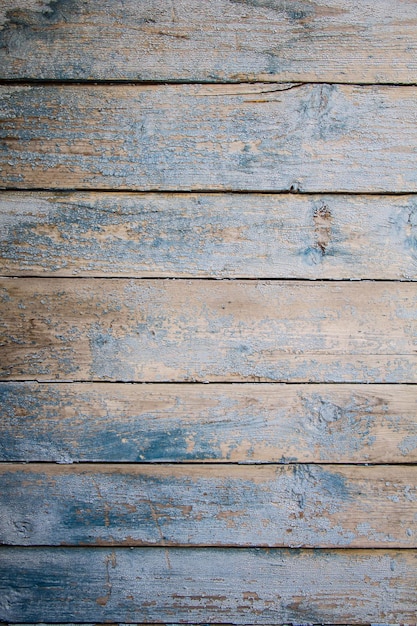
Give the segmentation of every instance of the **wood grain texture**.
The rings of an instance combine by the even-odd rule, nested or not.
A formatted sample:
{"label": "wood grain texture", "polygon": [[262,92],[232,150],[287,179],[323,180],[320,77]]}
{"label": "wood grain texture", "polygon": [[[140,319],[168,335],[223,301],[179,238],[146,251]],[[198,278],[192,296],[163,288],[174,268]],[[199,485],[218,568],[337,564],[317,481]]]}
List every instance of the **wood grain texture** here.
{"label": "wood grain texture", "polygon": [[82,461],[127,462],[188,462],[205,461],[249,463],[291,462],[372,463],[417,463],[417,387],[405,385],[320,385],[250,384],[167,385],[64,383],[59,384],[8,382],[0,384],[0,461],[44,461],[66,463]]}
{"label": "wood grain texture", "polygon": [[[417,3],[362,0],[216,0],[212,1],[4,0],[0,7],[0,82],[0,119],[0,237],[0,483],[0,622],[85,623],[383,624],[414,624],[417,616],[417,466],[416,386],[417,380],[417,295],[414,284],[417,262],[417,42]],[[377,279],[381,282],[339,283],[337,279]],[[273,280],[267,279],[328,279],[332,282]],[[232,278],[224,282],[185,279]]]}
{"label": "wood grain texture", "polygon": [[114,86],[57,85],[31,86],[1,86],[0,91],[0,115],[2,120],[0,160],[2,186],[11,188],[171,190],[225,190],[338,192],[417,192],[416,158],[417,154],[417,87],[309,85],[240,84],[236,85]]}
{"label": "wood grain texture", "polygon": [[202,550],[166,548],[105,549],[101,548],[1,548],[0,617],[3,621],[28,622],[41,618],[45,622],[75,621],[160,622],[234,623],[239,624],[304,623],[356,624],[373,623],[413,623],[417,601],[416,581],[417,573],[417,555],[415,550],[400,551],[390,550],[295,551],[278,549],[206,549]]}
{"label": "wood grain texture", "polygon": [[44,193],[2,192],[0,196],[0,273],[7,275],[73,276],[202,277],[325,278],[400,279],[413,280],[417,279],[417,196],[371,196],[242,194]]}
{"label": "wood grain texture", "polygon": [[0,64],[1,78],[69,79],[186,80],[202,81],[291,80],[339,82],[390,82],[415,83],[417,79],[417,10],[414,0],[403,0],[395,4],[395,12],[389,0],[344,0],[288,1],[278,0],[217,0],[213,2],[194,0],[178,0],[166,3],[150,0],[143,2],[129,0],[119,3],[112,0],[53,0],[3,0],[0,15]]}
{"label": "wood grain texture", "polygon": [[233,546],[298,547],[415,548],[417,544],[417,468],[405,466],[379,467],[320,465],[187,465],[61,465],[31,464],[27,466],[0,464],[0,543],[11,545],[109,545]]}
{"label": "wood grain texture", "polygon": [[388,382],[417,382],[416,325],[417,292],[413,283],[359,282],[218,281],[91,279],[49,279],[3,278],[0,282],[1,343],[4,349],[0,372],[2,379],[150,381],[199,381]]}

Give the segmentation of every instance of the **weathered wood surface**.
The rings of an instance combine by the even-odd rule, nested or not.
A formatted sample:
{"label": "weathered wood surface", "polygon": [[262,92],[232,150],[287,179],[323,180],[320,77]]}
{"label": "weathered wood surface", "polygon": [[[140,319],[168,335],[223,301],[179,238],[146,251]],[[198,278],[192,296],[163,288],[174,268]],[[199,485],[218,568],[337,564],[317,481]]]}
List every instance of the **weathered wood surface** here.
{"label": "weathered wood surface", "polygon": [[388,0],[326,0],[285,2],[281,0],[243,0],[204,2],[197,0],[179,0],[163,3],[156,0],[116,2],[112,0],[69,1],[3,0],[0,15],[0,78],[69,79],[177,80],[210,81],[283,80],[312,81],[413,83],[417,82],[417,9],[414,0],[402,0],[394,5]]}
{"label": "weathered wood surface", "polygon": [[235,85],[115,86],[57,85],[41,86],[2,86],[0,90],[0,115],[2,120],[0,161],[2,186],[11,188],[171,190],[227,190],[280,191],[297,190],[315,192],[347,191],[352,192],[417,192],[416,158],[417,154],[417,87],[257,84]]}
{"label": "weathered wood surface", "polygon": [[[0,8],[0,78],[19,81],[0,87],[0,188],[8,190],[0,195],[0,275],[43,277],[0,280],[0,416],[1,444],[0,463],[0,541],[12,547],[0,547],[0,621],[164,623],[415,623],[417,600],[417,468],[417,460],[416,386],[367,383],[417,383],[417,292],[408,283],[330,283],[245,281],[241,278],[416,280],[417,176],[417,5],[415,1],[325,0],[286,2],[279,0],[174,0],[170,3],[102,0],[4,0]],[[23,85],[39,80],[204,82],[199,85]],[[172,384],[128,385],[113,381],[197,381],[211,385]],[[231,381],[284,381],[303,384],[236,384]],[[237,282],[185,281],[189,278],[238,278]],[[257,194],[211,194],[232,190]],[[321,195],[273,193],[298,191]]]}
{"label": "weathered wood surface", "polygon": [[184,381],[367,382],[417,382],[416,325],[417,292],[414,283],[281,281],[197,281],[189,280],[57,279],[3,278],[0,282],[0,305],[2,360],[0,372],[2,379],[150,381]]}
{"label": "weathered wood surface", "polygon": [[0,273],[7,275],[71,276],[75,275],[157,277],[217,276],[222,277],[400,279],[415,280],[417,276],[417,196],[371,196],[243,194],[43,193],[3,192],[0,196]]}
{"label": "weathered wood surface", "polygon": [[414,623],[417,603],[417,554],[415,550],[297,551],[278,549],[240,549],[122,548],[111,550],[103,548],[2,548],[0,571],[0,617],[2,621],[29,622],[41,619],[45,622],[79,621],[152,622],[217,622],[242,624],[301,623],[359,624],[370,623]]}
{"label": "weathered wood surface", "polygon": [[265,463],[276,462],[417,463],[417,391],[415,386],[399,385],[239,384],[154,384],[150,385],[70,383],[51,384],[8,382],[0,384],[0,461],[43,461],[67,463],[82,461],[127,462],[190,462],[201,461]]}
{"label": "weathered wood surface", "polygon": [[393,466],[277,465],[110,465],[63,465],[31,464],[27,466],[0,463],[0,543],[12,545],[127,545],[317,547],[375,547],[415,548],[417,544],[417,467]]}

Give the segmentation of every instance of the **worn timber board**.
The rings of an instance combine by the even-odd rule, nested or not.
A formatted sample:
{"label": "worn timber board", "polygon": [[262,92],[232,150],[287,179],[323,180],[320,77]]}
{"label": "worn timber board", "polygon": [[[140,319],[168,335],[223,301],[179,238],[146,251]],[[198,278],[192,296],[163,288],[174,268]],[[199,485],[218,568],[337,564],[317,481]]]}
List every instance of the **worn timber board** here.
{"label": "worn timber board", "polygon": [[414,0],[403,0],[394,4],[388,0],[299,0],[288,2],[281,0],[174,0],[170,2],[147,1],[81,0],[3,0],[0,15],[0,78],[111,80],[214,81],[281,80],[326,81],[330,82],[413,83],[417,81],[417,9]]}
{"label": "worn timber board", "polygon": [[71,85],[1,86],[0,91],[0,115],[2,119],[0,161],[2,186],[10,188],[172,190],[212,190],[341,192],[417,192],[416,158],[417,154],[417,87],[259,84],[234,85],[102,86]]}
{"label": "worn timber board", "polygon": [[315,551],[271,549],[122,548],[111,550],[103,548],[1,548],[0,619],[4,621],[21,621],[62,622],[63,615],[71,622],[101,621],[128,622],[221,622],[241,624],[312,623],[321,624],[414,623],[417,603],[417,555],[415,550],[357,550]]}
{"label": "worn timber board", "polygon": [[127,465],[113,464],[97,465],[0,464],[0,543],[12,545],[113,545],[241,546],[296,547],[415,548],[417,544],[417,468],[404,466],[272,465]]}
{"label": "worn timber board", "polygon": [[46,193],[4,192],[0,194],[0,273],[4,275],[179,277],[317,278],[334,279],[338,278],[415,280],[417,276],[417,196],[394,196],[243,194]]}
{"label": "worn timber board", "polygon": [[291,0],[173,0],[165,4],[154,0],[3,0],[0,7],[0,321],[0,437],[0,606],[0,622],[86,623],[385,624],[415,624],[417,600],[417,454],[416,387],[417,379],[417,293],[415,289],[417,250],[417,3],[413,0]]}
{"label": "worn timber board", "polygon": [[413,385],[285,384],[178,384],[54,383],[0,382],[0,461],[44,461],[66,463],[82,461],[125,462],[193,462],[204,461],[248,463],[294,462],[369,463],[417,463],[417,390]]}
{"label": "worn timber board", "polygon": [[0,281],[1,342],[3,346],[2,379],[38,379],[141,381],[207,381],[378,382],[417,382],[417,332],[416,315],[417,293],[414,283],[367,282],[261,281],[126,280],[120,279],[22,279],[4,278]]}

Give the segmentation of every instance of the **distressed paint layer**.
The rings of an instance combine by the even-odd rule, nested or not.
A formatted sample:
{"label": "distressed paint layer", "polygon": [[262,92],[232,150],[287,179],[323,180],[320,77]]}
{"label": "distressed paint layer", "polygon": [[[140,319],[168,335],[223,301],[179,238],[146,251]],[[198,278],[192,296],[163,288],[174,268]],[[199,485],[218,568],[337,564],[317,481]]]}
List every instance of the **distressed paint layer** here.
{"label": "distressed paint layer", "polygon": [[286,466],[266,465],[150,465],[52,466],[32,464],[28,466],[0,464],[1,489],[0,498],[0,543],[12,545],[131,545],[325,547],[376,547],[415,548],[417,544],[417,469],[409,467],[385,467],[298,465]]}
{"label": "distressed paint layer", "polygon": [[278,381],[309,382],[417,382],[417,335],[416,314],[417,294],[413,283],[244,281],[134,280],[3,278],[0,283],[1,341],[3,345],[2,379],[42,379],[137,381]]}
{"label": "distressed paint layer", "polygon": [[88,79],[233,81],[258,80],[415,83],[417,79],[416,51],[417,10],[414,0],[406,0],[396,3],[394,12],[390,0],[343,0],[300,0],[288,2],[281,0],[221,0],[203,3],[196,0],[176,0],[169,2],[125,0],[121,3],[105,0],[3,0],[0,11],[0,78]]}
{"label": "distressed paint layer", "polygon": [[8,382],[0,384],[0,461],[45,461],[67,463],[82,461],[129,462],[190,462],[203,461],[260,463],[264,462],[403,463],[417,462],[417,392],[413,385],[320,385],[250,384],[170,385],[63,383],[59,384]]}
{"label": "distressed paint layer", "polygon": [[1,548],[0,619],[11,622],[34,622],[41,614],[44,622],[61,622],[65,619],[78,622],[178,622],[255,624],[288,623],[306,624],[311,623],[350,624],[377,623],[414,623],[416,602],[417,555],[415,550],[303,551],[271,549],[199,549],[141,548],[132,549],[26,548]]}
{"label": "distressed paint layer", "polygon": [[36,193],[2,192],[0,196],[0,273],[5,275],[171,277],[242,277],[330,279],[346,278],[415,280],[417,276],[417,197],[313,195],[224,194]]}
{"label": "distressed paint layer", "polygon": [[29,86],[1,86],[0,91],[0,115],[2,119],[0,161],[2,186],[16,188],[75,189],[188,190],[300,191],[313,192],[417,192],[416,158],[417,152],[417,87],[259,84],[234,85],[116,86],[57,85]]}

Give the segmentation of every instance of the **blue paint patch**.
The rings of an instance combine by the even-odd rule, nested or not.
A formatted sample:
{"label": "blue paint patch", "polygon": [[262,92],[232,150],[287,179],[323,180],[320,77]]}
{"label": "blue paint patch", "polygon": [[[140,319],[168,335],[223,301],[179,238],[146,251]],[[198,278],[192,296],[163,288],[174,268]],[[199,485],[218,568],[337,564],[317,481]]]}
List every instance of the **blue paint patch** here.
{"label": "blue paint patch", "polygon": [[405,456],[412,453],[413,451],[417,449],[417,434],[415,435],[410,435],[405,437],[398,445],[398,447],[402,454]]}

